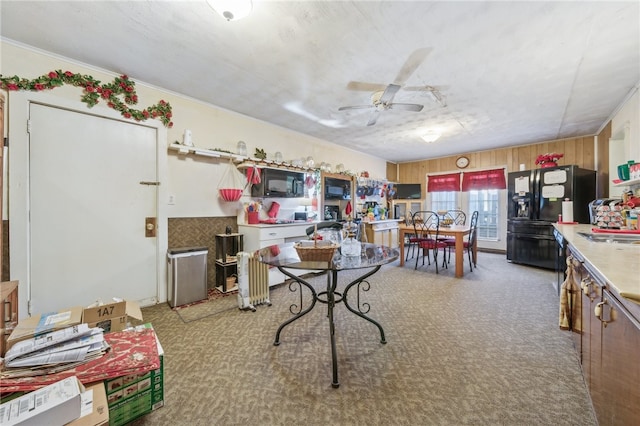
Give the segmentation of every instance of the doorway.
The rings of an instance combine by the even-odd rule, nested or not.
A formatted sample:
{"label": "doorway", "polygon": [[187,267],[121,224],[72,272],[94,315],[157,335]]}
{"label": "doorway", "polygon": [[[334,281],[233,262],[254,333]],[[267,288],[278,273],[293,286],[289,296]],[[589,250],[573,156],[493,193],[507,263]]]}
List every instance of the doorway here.
{"label": "doorway", "polygon": [[[160,183],[165,168],[159,158],[166,157],[166,133],[159,122],[141,124],[123,120],[113,111],[103,110],[96,114],[83,104],[35,94],[12,93],[10,98],[9,195],[10,250],[11,278],[20,280],[20,312],[32,315],[100,301],[107,303],[114,297],[139,301],[143,306],[166,300],[166,276],[164,254],[166,250],[166,218],[162,214],[158,200],[162,199]],[[145,238],[145,217],[158,217],[157,238]]]}

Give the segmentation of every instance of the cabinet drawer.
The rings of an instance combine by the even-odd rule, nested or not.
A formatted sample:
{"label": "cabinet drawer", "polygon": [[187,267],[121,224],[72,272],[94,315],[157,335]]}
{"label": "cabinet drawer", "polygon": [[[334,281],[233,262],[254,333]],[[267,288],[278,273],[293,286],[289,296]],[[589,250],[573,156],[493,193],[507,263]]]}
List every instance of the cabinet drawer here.
{"label": "cabinet drawer", "polygon": [[270,227],[260,228],[259,233],[259,239],[262,240],[286,239],[296,237],[306,238],[306,230],[307,226],[276,226]]}

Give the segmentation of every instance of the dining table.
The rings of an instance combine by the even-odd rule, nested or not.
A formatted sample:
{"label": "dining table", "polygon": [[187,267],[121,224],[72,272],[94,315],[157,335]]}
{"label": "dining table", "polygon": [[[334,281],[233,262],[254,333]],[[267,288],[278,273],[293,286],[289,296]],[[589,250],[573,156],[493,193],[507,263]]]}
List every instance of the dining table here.
{"label": "dining table", "polygon": [[[471,231],[470,225],[462,225],[440,226],[438,232],[438,236],[449,236],[455,238],[455,278],[461,278],[464,274],[464,236],[469,235]],[[399,227],[400,266],[403,266],[405,262],[405,257],[404,253],[405,249],[405,237],[409,234],[415,234],[415,226],[401,223]],[[475,263],[477,259],[477,238],[472,249],[473,262]]]}
{"label": "dining table", "polygon": [[[368,315],[371,308],[371,304],[364,302],[365,294],[371,287],[371,283],[368,279],[383,266],[398,259],[399,251],[395,248],[369,243],[360,243],[360,249],[347,253],[344,243],[336,249],[329,260],[306,260],[296,249],[294,242],[264,247],[256,252],[261,262],[278,269],[290,278],[289,290],[300,297],[288,308],[292,316],[279,325],[275,336],[274,345],[279,347],[282,330],[313,310],[318,302],[327,306],[327,313],[332,361],[332,387],[339,388],[337,352],[335,336],[334,309],[338,303],[343,303],[348,311],[376,326],[380,334],[380,341],[383,345],[387,343],[382,325]],[[309,270],[326,274],[326,289],[316,289],[314,285],[307,280],[306,276]],[[341,287],[338,281],[339,273],[353,269],[357,276],[348,275],[350,281]],[[307,290],[311,297],[303,298],[303,289]]]}

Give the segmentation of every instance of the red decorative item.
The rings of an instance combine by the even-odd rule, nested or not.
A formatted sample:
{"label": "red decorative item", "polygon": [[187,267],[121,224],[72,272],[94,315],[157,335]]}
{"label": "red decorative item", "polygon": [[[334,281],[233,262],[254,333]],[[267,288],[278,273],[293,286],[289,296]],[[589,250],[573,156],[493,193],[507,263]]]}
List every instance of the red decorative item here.
{"label": "red decorative item", "polygon": [[558,159],[562,158],[565,154],[551,153],[545,153],[547,154],[538,155],[535,162],[536,165],[540,165],[541,168],[556,167]]}
{"label": "red decorative item", "polygon": [[254,166],[251,168],[247,169],[247,182],[254,185],[262,183],[261,182],[261,171],[258,167]]}
{"label": "red decorative item", "polygon": [[218,190],[221,197],[224,201],[237,201],[241,198],[243,191],[242,189],[228,188],[223,188]]}
{"label": "red decorative item", "polygon": [[345,208],[345,212],[348,216],[349,215],[352,213],[352,207],[350,202],[348,202]]}

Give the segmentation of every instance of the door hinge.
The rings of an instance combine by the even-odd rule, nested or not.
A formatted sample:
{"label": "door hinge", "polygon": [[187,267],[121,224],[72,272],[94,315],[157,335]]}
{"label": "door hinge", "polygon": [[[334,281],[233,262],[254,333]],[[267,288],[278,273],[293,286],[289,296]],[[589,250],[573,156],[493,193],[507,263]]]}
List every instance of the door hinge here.
{"label": "door hinge", "polygon": [[31,121],[29,118],[27,121],[27,133],[30,133],[31,131]]}
{"label": "door hinge", "polygon": [[140,181],[141,186],[142,185],[159,186],[160,184],[160,182],[156,181]]}
{"label": "door hinge", "polygon": [[27,315],[32,315],[32,302],[33,301],[29,300],[27,302]]}

